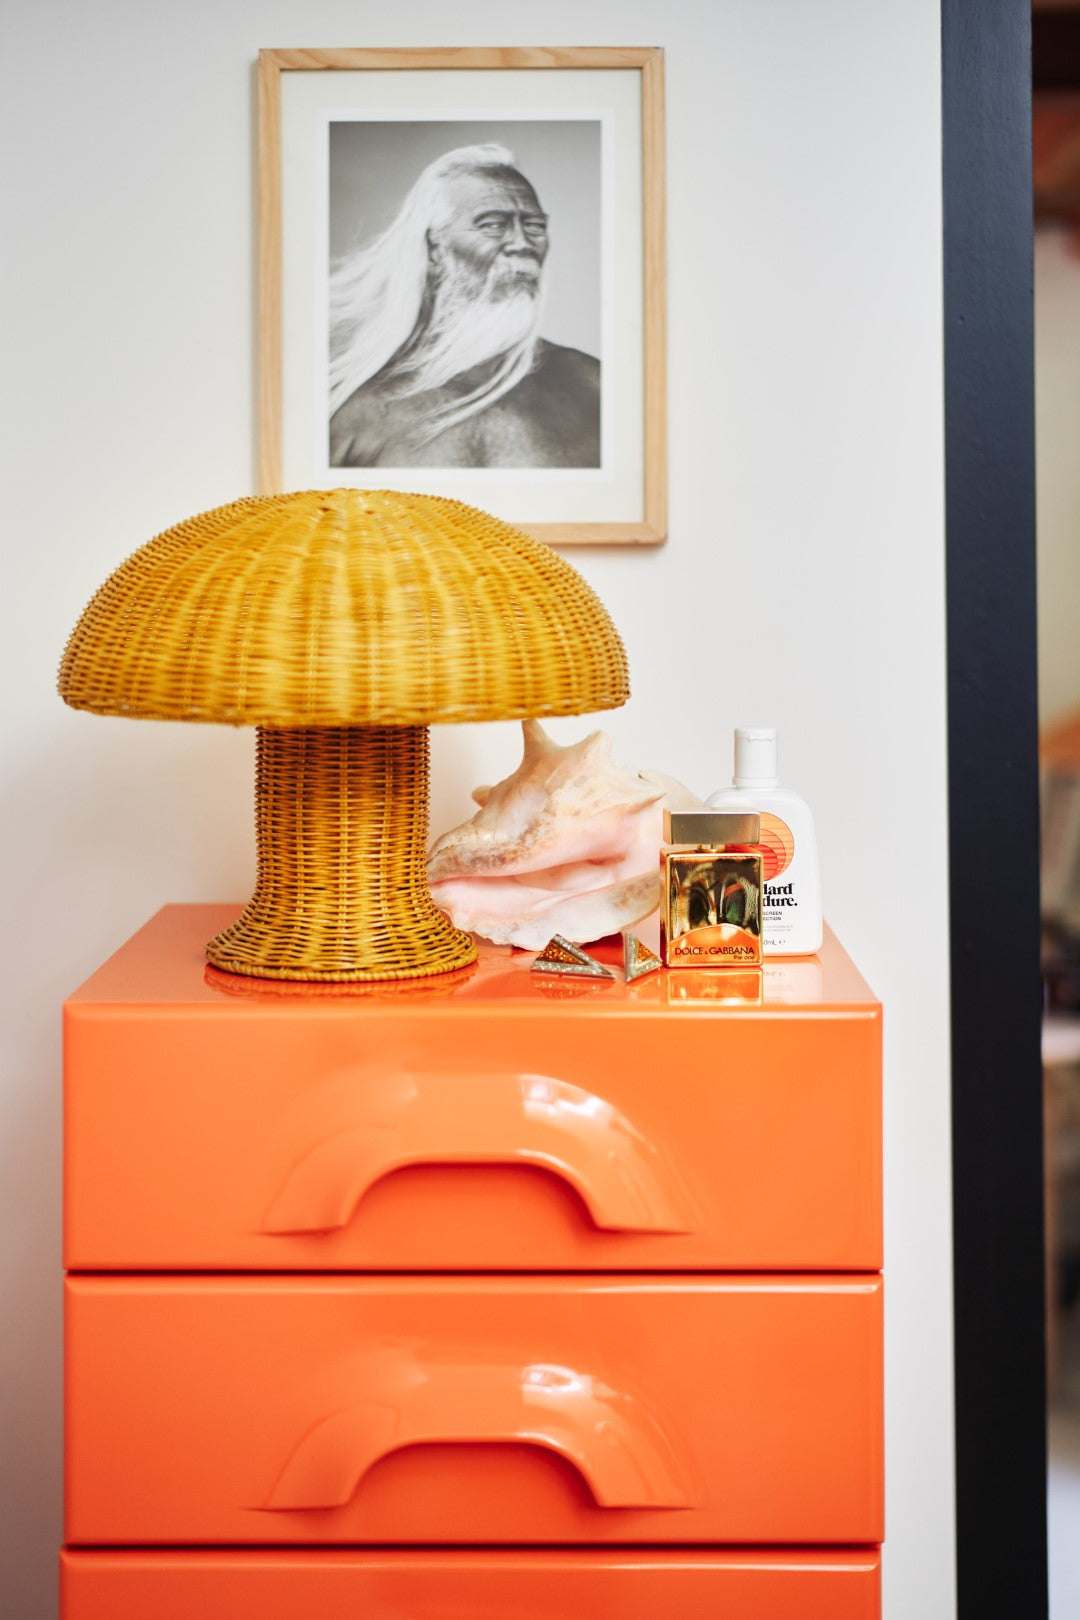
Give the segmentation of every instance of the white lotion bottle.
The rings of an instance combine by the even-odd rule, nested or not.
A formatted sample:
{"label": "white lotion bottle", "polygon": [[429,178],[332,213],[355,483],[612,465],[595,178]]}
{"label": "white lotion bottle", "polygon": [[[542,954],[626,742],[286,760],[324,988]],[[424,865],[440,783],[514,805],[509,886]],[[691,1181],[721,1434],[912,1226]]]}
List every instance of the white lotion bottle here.
{"label": "white lotion bottle", "polygon": [[755,810],[761,815],[761,843],[765,851],[762,948],[766,957],[813,955],[822,943],[822,913],[817,849],[812,813],[802,796],[779,784],[776,728],[736,728],[734,735],[734,774],[731,788],[719,790],[706,800],[709,807]]}

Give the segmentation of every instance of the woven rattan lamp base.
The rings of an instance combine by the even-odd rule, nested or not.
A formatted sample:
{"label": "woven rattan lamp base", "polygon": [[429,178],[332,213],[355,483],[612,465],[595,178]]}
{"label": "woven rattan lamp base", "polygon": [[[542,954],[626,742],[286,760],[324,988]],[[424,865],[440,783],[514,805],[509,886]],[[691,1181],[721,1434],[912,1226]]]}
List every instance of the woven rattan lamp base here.
{"label": "woven rattan lamp base", "polygon": [[341,982],[418,977],[460,969],[477,958],[473,936],[456,929],[434,905],[427,886],[425,858],[428,817],[428,735],[426,726],[356,727],[259,730],[256,774],[257,880],[253,897],[237,921],[207,944],[206,957],[216,968],[256,978]]}

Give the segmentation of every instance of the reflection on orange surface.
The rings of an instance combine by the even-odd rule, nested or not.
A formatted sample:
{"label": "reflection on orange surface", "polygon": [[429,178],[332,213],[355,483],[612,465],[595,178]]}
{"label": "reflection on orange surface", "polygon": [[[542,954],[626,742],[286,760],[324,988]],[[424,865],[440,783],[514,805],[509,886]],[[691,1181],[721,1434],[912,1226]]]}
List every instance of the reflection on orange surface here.
{"label": "reflection on orange surface", "polygon": [[427,975],[413,979],[339,982],[264,979],[233,974],[207,964],[204,970],[204,980],[207,985],[225,995],[250,1000],[306,999],[333,997],[346,997],[353,1000],[365,997],[383,1000],[411,998],[420,1001],[434,1001],[450,995],[473,976],[477,966],[475,962],[464,967],[440,974]]}
{"label": "reflection on orange surface", "polygon": [[612,987],[616,981],[612,979],[579,979],[572,976],[544,975],[537,974],[534,988],[537,994],[548,1000],[559,1001],[581,1000]]}
{"label": "reflection on orange surface", "polygon": [[[344,984],[251,980],[206,966],[204,940],[234,917],[239,905],[167,905],[127,942],[70,999],[73,1004],[126,1002],[180,1008],[213,1005],[247,1007],[255,1018],[265,1009],[339,1008],[344,1015],[362,1002],[367,1006],[479,1005],[550,1007],[554,1016],[559,1006],[537,987],[541,976],[528,973],[535,953],[479,941],[478,962],[454,972],[410,980]],[[788,974],[796,962],[784,960],[783,980],[774,999],[772,981],[782,963],[766,958],[765,1000],[827,1008],[876,1005],[874,995],[827,926],[821,952],[798,963],[811,971]],[[607,1009],[623,1002],[645,1010],[663,1000],[676,1004],[660,990],[664,970],[628,986],[621,978],[621,938],[586,946],[590,953],[616,970],[615,982],[596,981],[597,993],[574,1001]],[[634,930],[651,949],[659,949],[657,918],[651,918]],[[724,968],[725,976],[745,969]]]}
{"label": "reflection on orange surface", "polygon": [[790,829],[781,818],[770,812],[763,812],[760,816],[760,828],[759,843],[752,847],[759,850],[762,856],[762,875],[764,881],[770,881],[783,873],[790,864],[794,854],[794,839]]}
{"label": "reflection on orange surface", "polygon": [[819,957],[815,955],[800,958],[766,959],[762,970],[764,995],[768,1003],[779,1004],[811,1005],[823,1002],[825,998],[824,988],[823,967]]}
{"label": "reflection on orange surface", "polygon": [[663,976],[663,983],[666,1003],[670,1005],[753,1005],[762,1002],[763,982],[761,969],[730,970],[691,969]]}

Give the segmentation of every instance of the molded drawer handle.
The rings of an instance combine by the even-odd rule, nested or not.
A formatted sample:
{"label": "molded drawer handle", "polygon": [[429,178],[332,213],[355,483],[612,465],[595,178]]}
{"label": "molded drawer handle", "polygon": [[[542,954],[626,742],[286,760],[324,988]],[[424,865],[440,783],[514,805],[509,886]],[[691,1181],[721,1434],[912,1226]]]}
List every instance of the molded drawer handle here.
{"label": "molded drawer handle", "polygon": [[598,1376],[547,1362],[522,1365],[471,1360],[468,1366],[421,1358],[404,1347],[391,1347],[364,1357],[357,1376],[371,1397],[317,1421],[295,1448],[263,1505],[269,1511],[329,1510],[346,1505],[363,1476],[385,1455],[419,1443],[520,1442],[556,1451],[576,1468],[600,1508],[676,1509],[691,1506],[688,1478],[660,1425],[637,1397],[613,1388]]}
{"label": "molded drawer handle", "polygon": [[621,1112],[600,1096],[547,1075],[500,1072],[492,1074],[402,1074],[373,1081],[369,1118],[329,1134],[308,1149],[292,1168],[264,1216],[262,1230],[269,1234],[329,1231],[345,1227],[362,1198],[376,1182],[400,1168],[419,1165],[518,1164],[542,1168],[563,1178],[579,1193],[598,1229],[674,1233],[695,1231],[699,1220],[677,1171]]}

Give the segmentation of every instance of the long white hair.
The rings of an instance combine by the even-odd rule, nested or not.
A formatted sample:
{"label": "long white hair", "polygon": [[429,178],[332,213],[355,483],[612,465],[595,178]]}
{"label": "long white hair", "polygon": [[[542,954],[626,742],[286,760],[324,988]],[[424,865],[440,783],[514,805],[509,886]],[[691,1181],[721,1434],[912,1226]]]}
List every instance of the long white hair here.
{"label": "long white hair", "polygon": [[[428,165],[413,185],[393,223],[368,246],[345,256],[332,267],[329,284],[330,335],[329,406],[331,414],[414,340],[430,302],[430,243],[449,222],[451,215],[445,183],[456,175],[494,170],[517,170],[514,154],[502,145],[488,143],[452,149]],[[532,366],[540,318],[540,297],[535,298],[535,315],[502,355],[500,363],[481,386],[431,416],[428,439],[490,405],[516,385]],[[406,359],[400,392],[411,393],[433,385],[413,378]]]}

